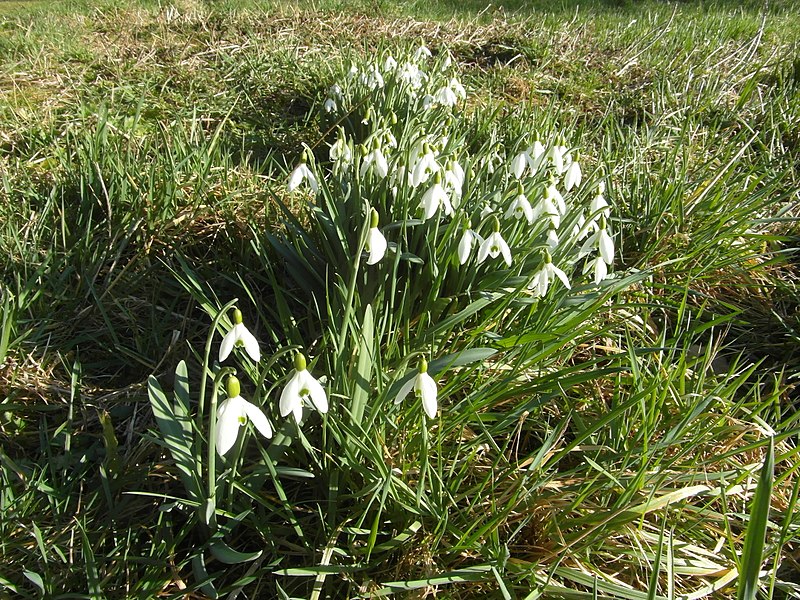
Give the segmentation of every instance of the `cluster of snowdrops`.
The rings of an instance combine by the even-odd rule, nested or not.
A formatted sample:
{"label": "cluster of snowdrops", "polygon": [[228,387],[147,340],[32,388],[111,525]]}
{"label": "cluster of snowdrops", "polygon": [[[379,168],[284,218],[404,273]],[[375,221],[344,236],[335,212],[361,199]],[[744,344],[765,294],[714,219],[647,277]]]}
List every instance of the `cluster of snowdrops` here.
{"label": "cluster of snowdrops", "polygon": [[[526,295],[530,301],[545,301],[556,285],[570,291],[576,278],[583,276],[583,287],[600,286],[611,274],[615,250],[609,223],[610,213],[603,181],[585,182],[578,150],[570,145],[565,131],[530,131],[505,144],[495,128],[484,129],[484,140],[477,144],[463,106],[467,96],[448,51],[434,56],[424,45],[400,58],[387,54],[374,61],[352,63],[341,81],[331,87],[322,109],[331,134],[325,144],[303,150],[301,161],[289,172],[287,196],[352,230],[357,250],[352,257],[356,269],[374,270],[376,278],[383,268],[395,279],[401,275],[400,263],[409,263],[408,278],[413,280],[413,268],[429,260],[431,269],[456,268],[474,273],[464,286],[481,281],[480,269],[507,274],[496,288]],[[270,439],[274,430],[264,410],[242,398],[239,381],[232,375],[227,378],[227,399],[218,405],[215,440],[217,452],[223,456],[234,446],[241,426],[249,420],[262,435]],[[291,415],[300,426],[306,408],[327,414],[330,403],[324,387],[308,370],[306,357],[298,351],[294,356],[294,371],[282,390],[278,405],[281,418]],[[427,371],[428,361],[421,357],[413,374],[400,387],[394,399],[399,404],[413,391],[428,418],[435,418],[438,410],[437,383]],[[258,341],[244,324],[241,312],[234,309],[233,326],[223,338],[219,351],[220,365],[239,346],[257,364],[261,357]],[[341,216],[352,206],[352,214]]]}

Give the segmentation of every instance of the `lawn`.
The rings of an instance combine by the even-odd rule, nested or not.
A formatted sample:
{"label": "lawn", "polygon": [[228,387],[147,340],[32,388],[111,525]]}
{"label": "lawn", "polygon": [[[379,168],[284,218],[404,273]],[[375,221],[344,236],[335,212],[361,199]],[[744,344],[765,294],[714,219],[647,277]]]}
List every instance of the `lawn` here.
{"label": "lawn", "polygon": [[792,2],[450,2],[187,0],[173,2],[0,1],[0,598],[468,598],[667,599],[800,597],[800,528],[798,458],[800,135],[800,4]]}

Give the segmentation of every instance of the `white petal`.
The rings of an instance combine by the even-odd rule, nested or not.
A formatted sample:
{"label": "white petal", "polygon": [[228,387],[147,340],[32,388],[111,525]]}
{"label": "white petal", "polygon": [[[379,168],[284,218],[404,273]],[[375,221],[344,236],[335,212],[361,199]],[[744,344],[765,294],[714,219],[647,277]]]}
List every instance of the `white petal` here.
{"label": "white petal", "polygon": [[472,230],[467,229],[464,232],[458,246],[458,253],[459,263],[462,265],[466,263],[469,258],[473,242]]}
{"label": "white petal", "polygon": [[484,240],[479,247],[477,258],[478,263],[484,262],[489,254],[491,243],[491,236]]}
{"label": "white petal", "polygon": [[520,152],[513,160],[511,166],[512,171],[514,175],[519,180],[522,176],[528,163],[528,157],[525,152]]}
{"label": "white petal", "polygon": [[380,261],[384,256],[388,245],[386,239],[377,227],[374,227],[369,230],[367,241],[367,248],[369,252],[369,256],[367,262],[368,265],[373,265]]}
{"label": "white petal", "polygon": [[398,404],[404,400],[410,392],[414,386],[416,381],[416,377],[412,377],[401,387],[396,396],[394,400],[394,404]]}
{"label": "white petal", "polygon": [[287,186],[287,191],[291,192],[298,187],[298,186],[302,181],[304,176],[302,171],[300,169],[300,164],[291,172],[289,180]]}
{"label": "white petal", "polygon": [[315,194],[317,193],[319,188],[317,180],[312,171],[306,167],[306,177],[310,186]]}
{"label": "white petal", "polygon": [[220,346],[219,355],[219,362],[222,363],[230,354],[235,344],[237,336],[236,328],[234,327],[225,335]]}
{"label": "white petal", "polygon": [[605,262],[601,257],[597,257],[594,262],[594,283],[598,284],[607,277],[607,267]]}
{"label": "white petal", "polygon": [[603,259],[609,265],[613,263],[614,249],[613,241],[605,229],[600,229],[598,233],[598,248]]}
{"label": "white petal", "polygon": [[236,441],[241,423],[239,419],[242,415],[242,402],[246,402],[239,395],[224,401],[219,405],[216,435],[216,448],[221,457],[229,451]]}
{"label": "white petal", "polygon": [[415,390],[418,390],[421,397],[423,408],[428,417],[432,419],[436,418],[437,408],[437,387],[435,382],[431,376],[426,373],[419,373],[416,379]]}
{"label": "white petal", "polygon": [[258,343],[253,334],[242,324],[237,324],[242,326],[239,332],[239,339],[243,342],[246,352],[254,362],[259,362],[260,358],[260,351]]}
{"label": "white petal", "polygon": [[388,173],[388,163],[382,152],[378,149],[376,150],[375,163],[374,168],[379,177],[384,178]]}
{"label": "white petal", "polygon": [[550,272],[559,278],[559,279],[567,289],[571,289],[569,281],[566,275],[563,270],[550,263]]}
{"label": "white petal", "polygon": [[269,421],[261,409],[250,402],[244,401],[243,408],[247,416],[256,428],[264,437],[268,439],[272,437],[272,427]]}
{"label": "white petal", "polygon": [[302,387],[308,389],[311,401],[317,411],[323,414],[328,413],[328,401],[324,389],[318,381],[306,370],[300,373],[304,380],[302,380]]}
{"label": "white petal", "polygon": [[298,374],[296,371],[291,379],[284,388],[281,394],[279,406],[281,416],[284,417],[295,410],[298,405],[301,405],[301,400],[299,395],[300,383]]}

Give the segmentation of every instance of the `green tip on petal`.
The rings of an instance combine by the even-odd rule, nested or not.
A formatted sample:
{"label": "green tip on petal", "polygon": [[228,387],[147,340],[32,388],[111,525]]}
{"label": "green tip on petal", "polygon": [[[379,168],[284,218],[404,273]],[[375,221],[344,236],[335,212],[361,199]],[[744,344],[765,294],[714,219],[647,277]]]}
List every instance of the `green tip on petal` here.
{"label": "green tip on petal", "polygon": [[238,309],[234,309],[233,318],[234,324],[237,325],[242,323],[243,321],[242,315],[241,311],[237,308]]}
{"label": "green tip on petal", "polygon": [[425,358],[422,358],[419,363],[418,368],[420,373],[426,373],[428,368],[428,364]]}
{"label": "green tip on petal", "polygon": [[298,372],[306,370],[307,365],[306,358],[303,354],[298,352],[294,358],[294,364],[295,368]]}
{"label": "green tip on petal", "polygon": [[228,397],[231,398],[236,397],[240,395],[241,388],[240,383],[237,377],[233,376],[228,376],[226,383],[226,389]]}
{"label": "green tip on petal", "polygon": [[499,221],[497,217],[493,215],[492,218],[492,228],[493,232],[499,232],[500,228]]}
{"label": "green tip on petal", "polygon": [[371,209],[370,221],[370,228],[377,228],[377,227],[379,223],[379,216],[377,210],[373,209]]}

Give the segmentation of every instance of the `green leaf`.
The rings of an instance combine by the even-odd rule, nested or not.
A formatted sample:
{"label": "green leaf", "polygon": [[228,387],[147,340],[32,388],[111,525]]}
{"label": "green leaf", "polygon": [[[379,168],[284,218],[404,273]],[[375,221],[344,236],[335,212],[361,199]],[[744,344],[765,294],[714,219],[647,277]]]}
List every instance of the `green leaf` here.
{"label": "green leaf", "polygon": [[219,597],[219,593],[218,592],[213,584],[213,579],[209,574],[206,568],[205,560],[202,554],[198,554],[192,558],[192,568],[194,576],[201,590],[210,598],[215,599]]}
{"label": "green leaf", "polygon": [[248,552],[240,552],[232,549],[225,542],[218,541],[210,546],[211,553],[217,560],[230,565],[253,561],[261,556],[264,551]]}
{"label": "green leaf", "polygon": [[756,600],[758,589],[759,575],[763,561],[766,533],[769,521],[770,507],[773,486],[774,466],[774,437],[770,439],[751,508],[750,517],[745,536],[745,541],[741,560],[739,584],[737,591],[737,600]]}

